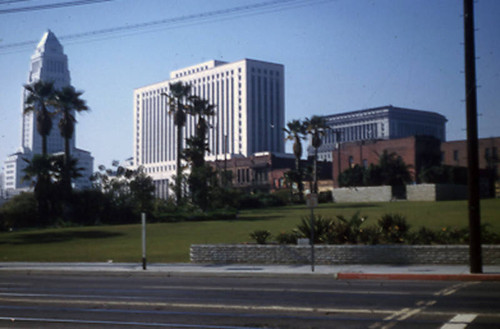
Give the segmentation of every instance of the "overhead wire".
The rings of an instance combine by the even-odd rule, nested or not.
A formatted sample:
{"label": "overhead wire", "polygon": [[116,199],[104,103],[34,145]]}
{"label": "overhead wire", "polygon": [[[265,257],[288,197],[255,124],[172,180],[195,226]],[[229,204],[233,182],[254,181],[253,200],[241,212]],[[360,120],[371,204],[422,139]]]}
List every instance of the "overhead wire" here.
{"label": "overhead wire", "polygon": [[[57,39],[69,41],[65,44],[89,42],[97,40],[116,38],[135,34],[167,29],[196,25],[207,22],[224,19],[233,19],[237,17],[245,17],[300,7],[313,5],[319,3],[333,1],[331,0],[321,0],[317,1],[305,0],[273,0],[253,4],[234,7],[186,15],[130,25],[120,26],[61,36]],[[28,48],[30,49],[39,41],[35,40],[0,45],[0,54],[16,52]]]}
{"label": "overhead wire", "polygon": [[[43,10],[60,8],[76,6],[105,2],[114,1],[112,0],[76,0],[74,1],[70,1],[57,3],[53,3],[41,5],[23,7],[19,7],[6,9],[0,9],[0,15],[4,14],[8,14],[22,12]],[[4,3],[13,3],[13,0]],[[16,0],[21,1],[23,0]]]}

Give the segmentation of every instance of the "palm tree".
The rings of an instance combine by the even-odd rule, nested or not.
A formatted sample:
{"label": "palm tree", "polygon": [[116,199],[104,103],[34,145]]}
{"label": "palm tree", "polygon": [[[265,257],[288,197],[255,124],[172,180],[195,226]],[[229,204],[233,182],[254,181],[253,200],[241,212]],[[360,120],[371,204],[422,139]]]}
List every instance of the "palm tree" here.
{"label": "palm tree", "polygon": [[177,173],[176,176],[175,192],[177,205],[180,205],[182,201],[182,179],[183,179],[181,163],[181,158],[183,147],[183,131],[186,121],[186,112],[188,109],[187,101],[190,93],[191,85],[184,85],[181,81],[169,84],[169,94],[165,93],[161,93],[168,98],[169,114],[174,116],[174,123],[177,127],[177,145],[176,168]]}
{"label": "palm tree", "polygon": [[55,100],[54,104],[57,109],[57,113],[61,113],[61,118],[58,124],[60,134],[64,139],[64,164],[62,182],[63,189],[67,196],[71,191],[71,158],[70,141],[73,136],[76,120],[73,113],[76,112],[88,111],[89,109],[84,100],[79,97],[84,93],[82,91],[77,91],[71,86],[67,86],[56,92]]}
{"label": "palm tree", "polygon": [[305,139],[306,127],[304,123],[299,120],[293,120],[287,123],[287,128],[282,128],[287,134],[286,139],[294,141],[293,148],[293,152],[295,156],[295,169],[297,174],[293,176],[297,177],[297,181],[299,192],[299,196],[301,203],[303,200],[303,189],[302,172],[300,160],[302,156],[302,140]]}
{"label": "palm tree", "polygon": [[197,118],[196,123],[195,135],[194,137],[195,143],[198,149],[196,150],[199,154],[199,159],[193,159],[193,166],[204,166],[204,156],[205,151],[208,151],[206,140],[207,129],[209,128],[207,121],[207,117],[215,115],[215,106],[210,104],[207,100],[203,99],[198,96],[190,96],[189,100],[191,104],[187,110],[188,114],[189,114]]}
{"label": "palm tree", "polygon": [[30,85],[24,85],[24,87],[28,92],[25,102],[24,115],[31,112],[35,113],[36,119],[36,127],[38,132],[42,138],[42,155],[47,156],[47,137],[50,133],[52,128],[52,114],[47,108],[53,104],[55,95],[54,82],[47,82],[40,80]]}
{"label": "palm tree", "polygon": [[207,117],[215,115],[215,106],[210,104],[207,100],[202,99],[197,96],[190,96],[189,100],[191,104],[188,110],[189,114],[197,118],[196,123],[195,135],[187,140],[188,148],[184,152],[185,157],[192,163],[191,172],[189,176],[188,181],[193,202],[199,206],[202,210],[206,210],[208,203],[208,188],[207,183],[208,177],[208,171],[205,167],[205,152],[209,150],[206,140],[207,130],[209,126],[207,122]]}
{"label": "palm tree", "polygon": [[314,182],[313,189],[313,193],[318,193],[317,180],[317,160],[318,150],[322,143],[322,138],[325,134],[327,129],[329,129],[328,125],[323,117],[316,116],[312,116],[310,119],[306,119],[305,123],[306,127],[307,133],[311,135],[311,144],[314,148],[313,169],[313,176]]}

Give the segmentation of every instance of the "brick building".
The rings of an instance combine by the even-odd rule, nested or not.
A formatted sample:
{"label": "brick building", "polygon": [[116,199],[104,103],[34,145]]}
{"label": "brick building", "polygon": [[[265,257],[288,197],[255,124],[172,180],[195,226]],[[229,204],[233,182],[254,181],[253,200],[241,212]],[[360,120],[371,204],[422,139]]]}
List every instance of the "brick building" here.
{"label": "brick building", "polygon": [[332,152],[332,162],[334,186],[338,188],[338,177],[341,172],[357,164],[366,168],[371,164],[377,164],[380,156],[385,151],[399,155],[407,165],[411,166],[410,171],[412,175],[413,181],[418,182],[418,176],[423,167],[440,164],[441,151],[440,146],[440,140],[434,137],[428,136],[412,136],[404,138],[385,140],[373,140],[350,142],[342,143],[337,150]]}
{"label": "brick building", "polygon": [[[490,194],[496,194],[497,197],[500,196],[500,173],[499,166],[500,160],[498,152],[500,145],[500,137],[492,137],[490,138],[483,138],[478,140],[478,157],[481,180],[481,184],[486,186],[481,189],[491,190]],[[457,141],[442,142],[441,147],[441,156],[443,165],[466,167],[468,166],[467,151],[467,140],[459,140]]]}
{"label": "brick building", "polygon": [[[479,166],[480,169],[492,169],[498,178],[499,170],[498,171],[499,163],[499,156],[498,151],[500,148],[500,137],[492,137],[490,138],[483,138],[478,140]],[[441,145],[442,163],[446,165],[467,167],[467,140],[459,140],[455,141],[443,142]]]}
{"label": "brick building", "polygon": [[[207,162],[216,170],[222,172],[229,172],[230,182],[230,186],[249,192],[270,192],[288,187],[284,176],[287,171],[295,168],[295,158],[293,154],[289,154],[265,152],[260,152],[247,157],[233,157],[229,159]],[[318,168],[319,186],[323,186],[327,185],[331,188],[332,184],[331,179],[332,170],[330,162],[318,161]],[[306,169],[308,166],[312,166],[312,160],[301,160],[302,168]]]}

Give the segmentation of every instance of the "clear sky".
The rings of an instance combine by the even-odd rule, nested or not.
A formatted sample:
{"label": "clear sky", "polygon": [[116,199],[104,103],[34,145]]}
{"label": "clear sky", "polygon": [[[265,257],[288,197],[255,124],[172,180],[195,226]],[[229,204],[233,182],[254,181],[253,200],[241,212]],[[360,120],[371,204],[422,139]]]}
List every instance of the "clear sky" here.
{"label": "clear sky", "polygon": [[[119,0],[53,9],[5,13],[4,10],[54,3],[58,1],[8,1],[0,1],[0,160],[2,164],[8,154],[15,152],[20,145],[21,109],[21,92],[28,75],[30,59],[38,41],[47,29],[51,29],[60,40],[68,57],[72,83],[76,88],[83,91],[91,112],[79,115],[76,135],[78,147],[93,152],[96,167],[100,164],[110,165],[112,160],[122,160],[132,155],[133,141],[133,89],[168,79],[170,71],[212,59],[230,61],[248,58],[281,63],[285,66],[285,97],[286,121],[318,115],[324,115],[388,105],[435,111],[447,117],[447,140],[465,139],[464,66],[462,0],[369,0],[293,1],[263,10],[239,11],[203,18],[194,15],[265,2],[269,0]],[[478,0],[476,4],[476,39],[479,127],[480,137],[500,136],[500,0]],[[112,33],[76,38],[63,38],[72,35],[111,28],[132,26],[167,19],[165,24],[130,30],[122,29]],[[1,47],[31,40],[35,42],[25,47]],[[168,19],[181,18],[177,23]]]}

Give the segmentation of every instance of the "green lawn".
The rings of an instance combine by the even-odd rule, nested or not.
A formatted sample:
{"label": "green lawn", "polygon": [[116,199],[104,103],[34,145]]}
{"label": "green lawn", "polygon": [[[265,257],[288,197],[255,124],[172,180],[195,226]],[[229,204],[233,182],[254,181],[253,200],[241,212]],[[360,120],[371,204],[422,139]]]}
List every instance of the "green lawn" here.
{"label": "green lawn", "polygon": [[[90,261],[141,262],[141,225],[121,225],[119,226],[105,226],[38,230],[34,231],[6,232],[0,233],[0,261]],[[283,231],[290,231],[300,221],[301,217],[310,214],[310,210],[304,206],[294,206],[244,211],[240,213],[238,220],[222,221],[167,223],[149,224],[147,230],[148,242],[148,262],[189,262],[189,246],[194,243],[235,243],[250,242],[249,233],[257,229],[267,229],[275,235]],[[446,202],[401,202],[362,204],[321,204],[314,212],[327,217],[338,215],[350,216],[358,211],[368,218],[366,224],[375,223],[380,216],[387,213],[402,213],[414,229],[424,225],[435,230],[446,226],[455,227],[466,227],[468,222],[467,201],[448,201]],[[492,231],[500,234],[500,199],[488,199],[481,202],[482,223],[489,223]]]}

